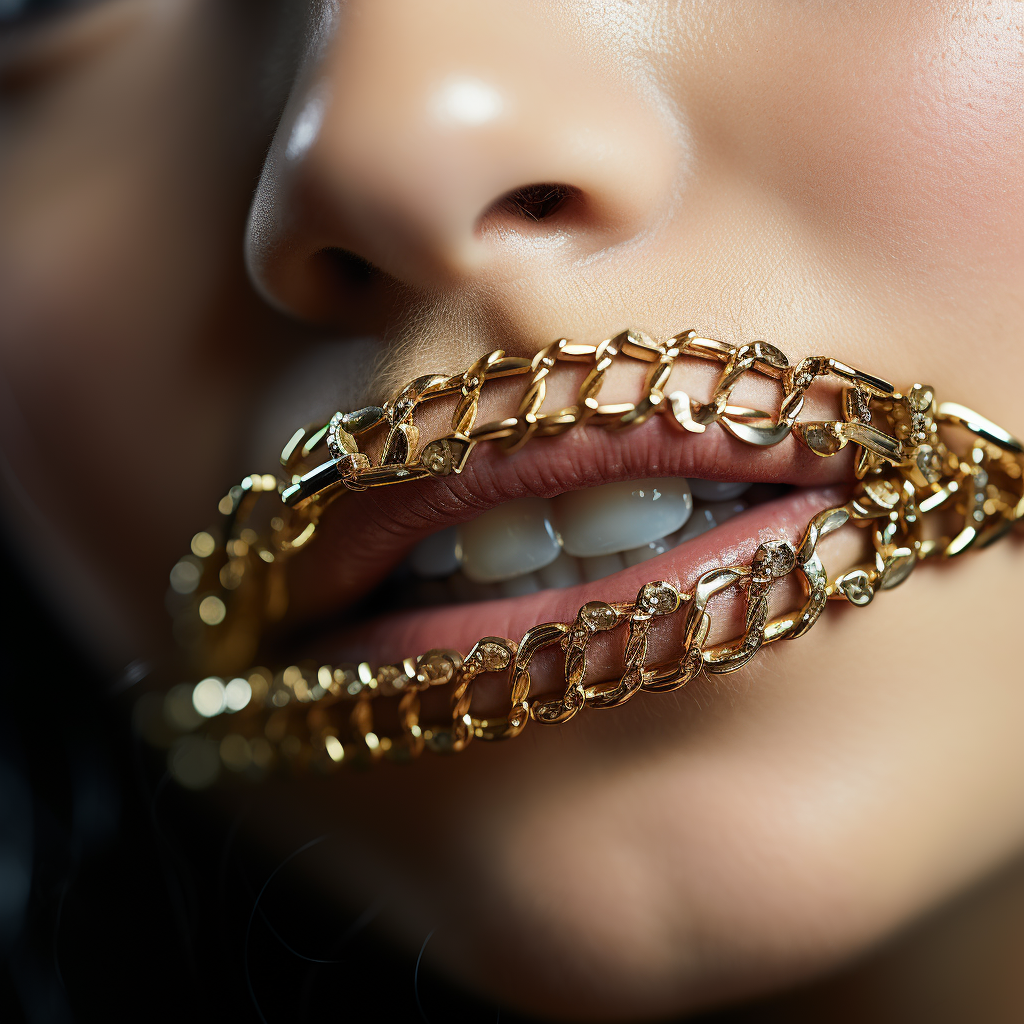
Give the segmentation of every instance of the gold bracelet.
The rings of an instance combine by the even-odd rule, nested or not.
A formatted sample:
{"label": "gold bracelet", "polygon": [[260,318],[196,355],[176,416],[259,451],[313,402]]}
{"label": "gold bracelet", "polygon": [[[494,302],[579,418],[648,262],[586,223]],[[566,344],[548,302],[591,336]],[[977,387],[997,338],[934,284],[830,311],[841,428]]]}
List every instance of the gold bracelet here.
{"label": "gold bracelet", "polygon": [[[198,533],[171,573],[176,635],[206,679],[146,698],[142,729],[153,742],[169,747],[172,774],[195,789],[213,782],[221,766],[259,778],[274,766],[330,772],[341,764],[416,757],[424,749],[459,752],[472,740],[516,737],[529,723],[562,724],[585,708],[617,707],[641,690],[664,692],[680,688],[699,674],[732,672],[746,664],[762,646],[806,634],[831,598],[865,607],[876,593],[899,585],[922,559],[948,559],[1002,538],[1024,514],[1024,448],[1016,437],[956,402],[937,403],[931,387],[917,383],[901,395],[890,383],[827,357],[813,355],[792,366],[779,349],[762,341],[736,347],[686,331],[662,343],[628,330],[595,346],[558,340],[527,360],[492,351],[460,374],[419,376],[382,405],[343,414],[296,432],[281,453],[282,475],[252,474],[220,500],[221,528]],[[632,602],[590,601],[569,621],[533,626],[520,640],[485,636],[466,654],[439,648],[392,665],[291,665],[279,671],[252,666],[264,628],[281,618],[288,603],[282,568],[290,555],[311,543],[324,508],[345,492],[461,473],[477,444],[490,440],[513,452],[535,437],[552,436],[589,423],[616,430],[662,415],[682,432],[701,434],[714,423],[747,445],[773,446],[792,433],[815,454],[828,458],[852,443],[856,457],[851,500],[814,516],[796,548],[783,540],[760,544],[751,562],[704,572],[688,594],[663,581],[646,582]],[[850,522],[870,529],[874,557],[829,579],[817,550],[820,540]],[[707,404],[664,389],[677,361],[687,356],[724,364]],[[588,649],[597,633],[624,630],[624,673],[613,683],[586,685]],[[618,358],[649,363],[643,395],[636,403],[600,405],[599,395],[606,372]],[[738,588],[747,594],[743,635],[726,643],[708,644],[713,596]],[[489,381],[515,377],[527,378],[515,417],[477,425],[480,397]],[[775,379],[783,390],[778,415],[729,404],[734,387],[748,371]],[[540,650],[557,645],[564,654],[564,689],[557,696],[531,697],[531,661]],[[835,378],[843,384],[839,419],[798,422],[807,389],[819,378]],[[484,673],[505,673],[510,707],[501,717],[477,718],[471,712],[474,683]],[[572,407],[543,412],[548,376],[571,362],[590,366]],[[647,665],[649,635],[655,618],[682,614],[682,648],[671,662]],[[424,403],[447,397],[456,403],[449,433],[421,445],[415,414]],[[802,607],[788,615],[768,618],[772,588],[794,572],[806,594]],[[420,694],[438,685],[451,687],[447,714],[442,722],[421,723]],[[374,723],[379,702],[391,698],[398,726],[391,736]],[[946,427],[960,427],[970,444],[958,455],[939,434]],[[953,534],[923,528],[941,513],[963,522]],[[381,450],[375,465],[359,445],[362,438]]]}

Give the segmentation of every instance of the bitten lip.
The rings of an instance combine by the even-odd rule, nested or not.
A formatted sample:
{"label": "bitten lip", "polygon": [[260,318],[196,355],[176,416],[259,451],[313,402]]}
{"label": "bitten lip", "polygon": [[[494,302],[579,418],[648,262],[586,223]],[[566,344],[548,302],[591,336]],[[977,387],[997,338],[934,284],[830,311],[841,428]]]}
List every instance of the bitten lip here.
{"label": "bitten lip", "polygon": [[[701,435],[682,434],[659,417],[633,430],[616,433],[591,427],[540,440],[510,456],[493,444],[480,445],[461,476],[422,480],[344,495],[323,514],[316,541],[290,562],[291,621],[334,620],[347,609],[357,608],[363,620],[372,609],[359,608],[359,600],[384,579],[420,539],[436,531],[467,520],[503,502],[527,496],[546,497],[620,480],[665,476],[786,484],[807,488],[825,488],[852,479],[852,457],[848,451],[823,460],[791,437],[770,448],[748,447],[714,425]],[[720,552],[736,528],[730,523],[705,535]],[[482,606],[497,612],[499,606],[551,601],[546,593],[512,601],[489,602]],[[668,554],[612,579],[638,574],[649,580]],[[558,593],[566,595],[594,587],[607,591],[607,581]],[[436,612],[410,613],[426,621]],[[737,525],[750,517],[751,512],[737,519]]]}

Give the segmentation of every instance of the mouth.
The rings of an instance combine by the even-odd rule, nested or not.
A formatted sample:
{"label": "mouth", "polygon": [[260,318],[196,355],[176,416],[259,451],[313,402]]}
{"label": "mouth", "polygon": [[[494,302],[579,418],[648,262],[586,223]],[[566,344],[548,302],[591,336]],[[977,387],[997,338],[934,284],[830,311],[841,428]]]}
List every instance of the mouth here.
{"label": "mouth", "polygon": [[[641,402],[600,405],[594,396],[613,360],[613,338],[594,347],[555,342],[527,360],[491,352],[461,374],[419,376],[382,407],[368,407],[295,432],[281,456],[290,484],[271,474],[251,474],[219,501],[223,540],[201,531],[170,575],[177,636],[201,661],[231,672],[258,652],[277,662],[299,652],[319,662],[295,662],[276,674],[259,667],[228,682],[216,676],[170,688],[163,703],[163,720],[187,732],[204,719],[248,708],[239,734],[220,726],[221,759],[242,771],[250,761],[264,771],[274,760],[273,742],[287,761],[332,769],[350,757],[414,757],[425,748],[459,751],[475,736],[493,740],[518,735],[529,721],[562,725],[583,708],[616,708],[642,689],[664,694],[706,673],[717,675],[741,670],[763,646],[806,634],[832,597],[863,607],[880,591],[897,587],[923,558],[949,558],[1001,538],[1024,514],[1020,441],[965,406],[937,402],[931,387],[915,383],[904,396],[885,381],[826,357],[807,357],[794,367],[778,349],[760,342],[738,348],[684,334],[660,344],[622,334],[650,367]],[[669,389],[675,359],[692,340],[698,357],[726,363],[706,403]],[[513,416],[474,425],[488,367],[499,385],[487,394],[502,402],[502,378],[528,370],[533,375]],[[557,354],[593,366],[577,376],[577,400],[557,412],[538,413]],[[785,387],[777,419],[746,402],[758,401],[756,377],[747,391],[745,374],[757,364]],[[198,759],[204,786],[217,774],[207,739],[176,742],[168,763]],[[452,432],[444,436],[442,405],[425,408],[418,426],[410,417],[424,397],[453,399]],[[269,491],[269,543],[245,524]],[[944,444],[940,424],[973,438],[968,458]],[[840,394],[804,394],[820,375],[847,381]],[[388,429],[363,452],[353,437],[384,424]],[[303,461],[325,443],[332,458],[296,474]],[[838,403],[842,419],[796,419],[800,413],[833,415]],[[571,430],[593,416],[605,431]],[[421,427],[434,438],[418,450]],[[547,441],[520,450],[535,433]]]}
{"label": "mouth", "polygon": [[[568,621],[589,601],[628,601],[650,580],[665,580],[682,593],[711,568],[749,561],[760,544],[773,539],[795,543],[815,513],[846,500],[853,471],[846,458],[821,460],[793,441],[754,452],[727,436],[683,437],[658,420],[623,435],[597,431],[571,433],[511,455],[483,449],[461,476],[349,494],[328,509],[319,526],[317,543],[290,563],[291,624],[306,624],[301,631],[309,653],[333,664],[394,664],[436,648],[468,651],[482,635],[520,638],[538,623]],[[723,634],[743,621],[741,609],[722,602],[715,619]],[[594,679],[614,676],[622,654],[611,649],[590,670]],[[557,670],[533,673],[534,693],[560,681]],[[675,639],[665,629],[654,631],[652,652],[670,649]],[[490,704],[484,684],[473,706]]]}

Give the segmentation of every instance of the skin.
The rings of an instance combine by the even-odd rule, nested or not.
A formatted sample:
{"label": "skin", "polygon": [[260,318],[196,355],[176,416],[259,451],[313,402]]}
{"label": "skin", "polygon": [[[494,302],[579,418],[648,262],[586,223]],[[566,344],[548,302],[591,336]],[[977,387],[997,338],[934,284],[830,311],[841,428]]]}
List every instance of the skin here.
{"label": "skin", "polygon": [[[166,654],[165,575],[222,490],[295,425],[268,428],[262,402],[287,383],[290,364],[329,339],[338,375],[330,408],[355,406],[419,372],[458,369],[495,346],[523,354],[560,335],[595,341],[627,323],[663,336],[689,326],[736,343],[766,337],[794,358],[822,351],[903,384],[922,380],[1020,434],[1024,307],[1023,6],[1019,1],[522,3],[350,0],[338,12],[199,0],[111,0],[0,37],[0,348],[5,396],[0,404],[7,520],[67,620],[109,666]],[[846,961],[1018,853],[1024,843],[1024,707],[1016,613],[1024,553],[1015,539],[953,565],[924,569],[869,611],[837,610],[792,648],[770,650],[750,669],[670,695],[447,760],[259,791],[249,824],[287,852],[315,834],[330,837],[302,858],[327,891],[352,904],[387,895],[386,926],[414,946],[436,927],[428,954],[461,980],[513,1006],[572,1019],[631,1019],[675,1013],[790,984]],[[511,189],[550,181],[573,186],[575,197],[547,221],[524,221],[499,203]]]}

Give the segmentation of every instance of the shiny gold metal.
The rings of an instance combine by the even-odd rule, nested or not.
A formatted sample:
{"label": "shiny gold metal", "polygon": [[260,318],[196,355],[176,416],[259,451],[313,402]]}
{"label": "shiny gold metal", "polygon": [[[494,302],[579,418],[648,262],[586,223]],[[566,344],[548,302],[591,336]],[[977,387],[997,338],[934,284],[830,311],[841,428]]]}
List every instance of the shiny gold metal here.
{"label": "shiny gold metal", "polygon": [[[276,765],[330,772],[342,764],[415,757],[424,749],[457,752],[473,741],[517,737],[531,721],[546,725],[564,724],[585,708],[617,707],[642,690],[666,693],[701,674],[737,671],[765,645],[802,636],[814,625],[830,598],[865,607],[879,591],[899,586],[922,560],[951,558],[995,542],[1024,517],[1024,446],[1010,433],[961,404],[937,401],[931,386],[916,383],[902,395],[888,382],[826,357],[808,357],[793,367],[780,350],[764,342],[736,347],[686,331],[662,342],[629,330],[593,346],[558,339],[527,360],[492,351],[459,375],[421,375],[382,405],[345,413],[295,432],[281,455],[284,479],[253,473],[220,500],[221,528],[198,533],[172,572],[169,598],[176,634],[206,678],[194,686],[174,686],[163,699],[161,724],[142,730],[171,748],[168,764],[184,784],[197,787],[213,780],[216,765],[257,778]],[[287,602],[282,570],[287,558],[314,539],[321,513],[340,493],[462,473],[477,444],[493,441],[514,452],[535,437],[552,436],[588,423],[615,430],[635,426],[660,413],[681,430],[701,435],[716,422],[738,440],[758,447],[778,444],[790,433],[823,458],[853,444],[856,458],[852,495],[845,504],[816,514],[796,547],[780,540],[760,544],[750,564],[711,569],[685,594],[663,580],[646,583],[632,602],[588,602],[571,623],[541,623],[520,639],[484,637],[466,654],[438,649],[393,665],[290,666],[276,674],[260,667],[238,674],[256,655],[262,630],[283,615]],[[869,531],[875,555],[829,579],[817,550],[822,538],[851,524]],[[683,356],[716,361],[723,366],[708,403],[696,401],[682,390],[664,394],[673,367]],[[606,373],[618,358],[649,363],[643,394],[637,402],[602,406],[598,398]],[[717,594],[738,590],[746,595],[745,629],[737,639],[710,645],[711,605]],[[527,376],[514,416],[478,425],[479,402],[488,380]],[[770,377],[783,388],[778,415],[728,404],[733,390],[749,371]],[[624,671],[611,683],[587,680],[596,635],[624,630]],[[550,375],[562,364],[590,364],[573,406],[546,413],[543,407]],[[799,422],[806,392],[819,377],[842,383],[840,419]],[[480,676],[506,674],[508,713],[485,719],[472,715],[473,690]],[[649,637],[656,619],[682,615],[680,650],[669,662],[648,665]],[[446,397],[455,401],[450,432],[421,444],[415,413],[424,402]],[[561,694],[533,695],[532,659],[555,644],[563,651]],[[771,592],[794,572],[806,596],[799,610],[771,618]],[[448,714],[439,722],[423,723],[420,696],[431,687],[448,687]],[[383,732],[376,719],[386,701],[398,731]],[[376,465],[359,445],[377,438]],[[955,524],[951,533],[924,523]],[[957,447],[943,432],[968,439]]]}
{"label": "shiny gold metal", "polygon": [[[823,356],[807,357],[794,367],[777,347],[761,341],[734,347],[687,330],[661,343],[637,331],[625,331],[596,345],[576,344],[562,338],[540,350],[531,360],[506,357],[500,349],[487,354],[460,375],[423,375],[404,387],[382,407],[337,414],[328,425],[295,433],[282,454],[282,463],[293,477],[281,494],[286,505],[300,511],[314,502],[324,505],[345,489],[354,490],[462,472],[475,445],[496,440],[508,451],[516,451],[536,436],[552,436],[591,422],[611,430],[635,426],[661,413],[683,430],[700,434],[715,422],[739,440],[755,446],[773,446],[793,432],[808,448],[825,457],[836,453],[851,441],[867,448],[874,456],[892,463],[903,459],[902,441],[863,420],[869,401],[894,398],[895,388],[883,380]],[[724,364],[709,401],[701,404],[679,389],[666,396],[664,389],[677,361],[693,357]],[[806,392],[818,378],[830,377],[848,384],[845,417],[834,421],[798,423]],[[600,404],[599,395],[608,369],[618,360],[634,360],[650,364],[641,398],[635,403]],[[514,416],[478,425],[479,399],[488,380],[529,375]],[[728,404],[731,394],[744,375],[751,372],[779,381],[783,392],[778,415]],[[543,412],[549,377],[561,363],[589,363],[591,367],[571,407]],[[426,402],[458,395],[449,433],[417,449],[416,410]],[[384,431],[380,459],[376,467],[359,451],[355,435]],[[331,460],[309,468],[305,462],[326,444]]]}

